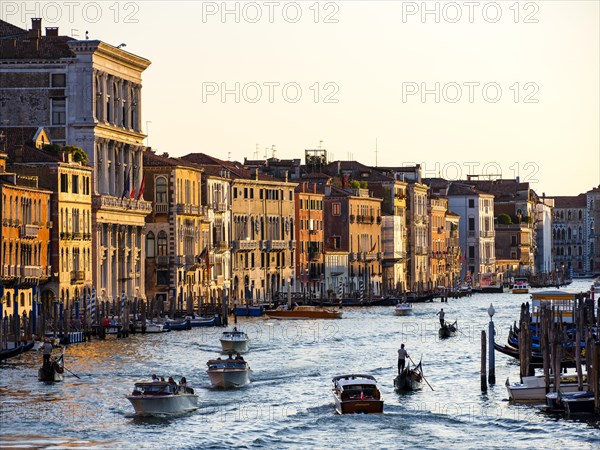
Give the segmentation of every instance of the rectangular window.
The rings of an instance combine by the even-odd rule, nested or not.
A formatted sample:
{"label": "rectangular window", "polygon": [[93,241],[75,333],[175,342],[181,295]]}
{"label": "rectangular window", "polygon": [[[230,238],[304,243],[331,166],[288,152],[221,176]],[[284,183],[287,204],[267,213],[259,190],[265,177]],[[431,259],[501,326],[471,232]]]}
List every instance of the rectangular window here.
{"label": "rectangular window", "polygon": [[473,218],[469,218],[468,221],[468,231],[474,231],[475,229],[475,219]]}
{"label": "rectangular window", "polygon": [[340,249],[341,247],[341,236],[333,236],[333,245],[334,249]]}
{"label": "rectangular window", "polygon": [[72,175],[72,192],[76,194],[80,193],[79,192],[79,188],[78,175]]}
{"label": "rectangular window", "polygon": [[169,271],[158,270],[157,273],[157,285],[168,285],[170,284],[169,275]]}
{"label": "rectangular window", "polygon": [[264,189],[260,189],[259,192],[259,198],[262,200],[264,197]]}
{"label": "rectangular window", "polygon": [[335,216],[339,216],[341,213],[341,204],[339,203],[332,203],[332,215]]}
{"label": "rectangular window", "polygon": [[66,125],[66,98],[52,98],[51,101],[52,121],[52,125]]}
{"label": "rectangular window", "polygon": [[475,206],[475,204],[474,199],[469,199],[468,202],[468,207],[470,208],[474,208]]}
{"label": "rectangular window", "polygon": [[468,257],[470,258],[474,258],[475,256],[475,247],[473,246],[469,246],[468,251]]}
{"label": "rectangular window", "polygon": [[248,188],[244,188],[244,199],[247,199],[248,197]]}
{"label": "rectangular window", "polygon": [[62,74],[52,74],[51,77],[51,86],[54,87],[66,87],[66,75],[61,73]]}
{"label": "rectangular window", "polygon": [[233,190],[233,197],[236,198],[237,198],[238,194],[238,192],[237,187],[234,187]]}
{"label": "rectangular window", "polygon": [[512,237],[511,235],[511,244],[512,246],[516,246],[517,244],[517,236],[513,235]]}
{"label": "rectangular window", "polygon": [[68,192],[68,175],[66,174],[61,174],[60,179],[60,192],[64,192],[64,193]]}

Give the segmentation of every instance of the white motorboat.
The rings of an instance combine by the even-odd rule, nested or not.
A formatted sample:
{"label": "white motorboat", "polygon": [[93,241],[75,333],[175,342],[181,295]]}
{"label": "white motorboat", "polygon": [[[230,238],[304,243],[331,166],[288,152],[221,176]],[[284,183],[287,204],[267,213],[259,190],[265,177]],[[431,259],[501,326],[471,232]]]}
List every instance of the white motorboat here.
{"label": "white motorboat", "polygon": [[137,415],[164,415],[177,414],[192,411],[198,408],[198,395],[194,393],[193,389],[189,387],[182,387],[162,381],[156,382],[140,382],[136,383],[132,394],[126,396],[133,406]]}
{"label": "white motorboat", "polygon": [[525,279],[516,279],[513,285],[512,289],[512,293],[515,294],[525,294],[529,293],[530,287],[529,282]]}
{"label": "white motorboat", "polygon": [[146,324],[146,328],[145,332],[148,333],[160,333],[164,331],[164,325],[160,323],[158,323],[147,321]]}
{"label": "white motorboat", "polygon": [[220,340],[222,348],[224,352],[247,352],[248,350],[249,339],[247,333],[234,329],[233,331],[227,331],[222,333]]}
{"label": "white motorboat", "polygon": [[[545,380],[545,376],[531,376],[527,377],[523,377],[523,383],[510,383],[508,378],[505,383],[510,400],[515,401],[545,401],[547,392]],[[577,379],[575,374],[561,374],[560,390],[565,393],[570,393],[578,391],[578,386]],[[583,384],[584,389],[588,389],[587,380]],[[553,383],[553,376],[550,380],[552,387]]]}
{"label": "white motorboat", "polygon": [[395,315],[400,316],[412,315],[413,313],[413,307],[411,303],[406,302],[404,303],[400,303],[396,306],[394,311]]}
{"label": "white motorboat", "polygon": [[251,370],[246,361],[237,359],[217,359],[207,361],[208,368],[207,372],[209,376],[212,386],[219,388],[225,388],[240,387],[250,383],[250,374]]}

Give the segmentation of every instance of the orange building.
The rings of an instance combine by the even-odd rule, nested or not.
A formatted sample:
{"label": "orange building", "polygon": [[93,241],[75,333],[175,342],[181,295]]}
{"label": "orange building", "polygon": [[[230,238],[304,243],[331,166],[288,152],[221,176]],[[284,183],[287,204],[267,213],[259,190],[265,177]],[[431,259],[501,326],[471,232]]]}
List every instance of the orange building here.
{"label": "orange building", "polygon": [[430,250],[428,282],[429,280],[434,287],[441,286],[449,287],[449,281],[446,264],[447,260],[447,247],[446,220],[445,218],[448,207],[448,198],[438,197],[431,195],[428,200],[429,204],[430,227]]}

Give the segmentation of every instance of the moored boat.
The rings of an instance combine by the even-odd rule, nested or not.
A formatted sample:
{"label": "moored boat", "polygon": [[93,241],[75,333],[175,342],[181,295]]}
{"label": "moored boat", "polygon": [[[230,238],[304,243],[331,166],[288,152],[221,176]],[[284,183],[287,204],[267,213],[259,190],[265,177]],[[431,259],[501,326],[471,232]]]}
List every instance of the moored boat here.
{"label": "moored boat", "polygon": [[565,411],[567,415],[582,414],[594,414],[595,402],[593,393],[580,393],[580,395],[566,396],[563,400]]}
{"label": "moored boat", "polygon": [[223,352],[244,352],[248,351],[249,338],[247,334],[234,328],[234,331],[227,331],[223,332],[220,341]]}
{"label": "moored boat", "polygon": [[132,394],[125,396],[133,405],[136,415],[165,415],[182,413],[194,410],[198,408],[198,396],[192,388],[179,386],[162,381],[154,382],[139,382],[135,384]]}
{"label": "moored boat", "polygon": [[457,325],[457,321],[453,322],[455,323],[450,324],[444,321],[444,325],[440,327],[439,332],[439,337],[442,338],[446,338],[456,336],[458,330]]}
{"label": "moored boat", "polygon": [[189,325],[193,328],[198,327],[208,327],[216,325],[217,317],[215,316],[210,317],[192,316],[185,316],[185,320],[189,321]]}
{"label": "moored boat", "polygon": [[163,325],[165,330],[169,331],[170,330],[176,331],[189,330],[191,329],[191,325],[189,320],[186,319],[182,320],[174,320],[170,319],[165,321]]}
{"label": "moored boat", "polygon": [[235,309],[235,314],[240,317],[245,317],[243,316],[252,317],[258,317],[264,315],[264,307],[261,305],[257,306],[237,306]]}
{"label": "moored boat", "polygon": [[228,389],[226,388],[240,387],[250,383],[250,374],[251,370],[247,362],[242,359],[220,359],[210,360],[207,362],[208,368],[207,372],[209,376],[211,383],[214,387]]}
{"label": "moored boat", "polygon": [[397,391],[414,391],[423,389],[423,380],[422,364],[420,361],[417,365],[410,369],[410,365],[405,368],[394,380],[394,386]]}
{"label": "moored boat", "polygon": [[[523,383],[511,383],[507,378],[505,385],[507,389],[509,400],[525,402],[528,401],[543,401],[547,399],[546,394],[553,384],[552,378],[551,383],[547,388],[544,376],[530,376],[522,378]],[[570,393],[577,392],[579,388],[575,374],[561,374],[560,390],[564,393]],[[583,383],[584,389],[588,387],[587,383]]]}
{"label": "moored boat", "polygon": [[264,313],[269,317],[275,319],[297,320],[310,319],[342,319],[342,311],[312,306],[302,305],[304,306],[298,306],[292,309],[289,309],[284,306],[281,306],[274,310],[268,310]]}
{"label": "moored boat", "polygon": [[58,382],[63,381],[64,377],[64,361],[62,353],[61,355],[50,358],[50,361],[45,362],[42,366],[38,371],[38,380],[46,382]]}
{"label": "moored boat", "polygon": [[561,390],[557,392],[551,392],[546,395],[546,404],[550,410],[565,410],[565,405],[563,400],[567,398],[585,398],[594,396],[593,392],[583,391],[577,391],[569,393],[564,393],[561,386]]}
{"label": "moored boat", "polygon": [[408,303],[400,303],[395,307],[394,312],[396,316],[401,316],[412,315],[413,313],[413,308],[412,304]]}
{"label": "moored boat", "polygon": [[384,405],[380,392],[377,386],[376,380],[373,376],[358,374],[344,375],[333,377],[333,392],[336,411],[340,414],[365,413],[382,413]]}
{"label": "moored boat", "polygon": [[20,345],[16,346],[11,349],[8,349],[0,351],[0,360],[3,360],[11,358],[16,356],[20,354],[24,351],[24,345]]}

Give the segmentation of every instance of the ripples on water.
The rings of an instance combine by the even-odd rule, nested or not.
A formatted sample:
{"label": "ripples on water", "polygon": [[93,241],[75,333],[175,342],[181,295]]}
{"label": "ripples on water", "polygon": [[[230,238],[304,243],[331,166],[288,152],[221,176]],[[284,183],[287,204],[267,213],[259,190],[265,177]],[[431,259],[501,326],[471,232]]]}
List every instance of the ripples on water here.
{"label": "ripples on water", "polygon": [[[177,449],[245,447],[250,448],[411,448],[598,448],[600,433],[597,422],[570,420],[541,413],[534,405],[509,405],[504,384],[505,378],[519,379],[518,363],[496,352],[496,385],[483,394],[480,389],[480,334],[490,321],[486,310],[492,301],[496,310],[497,342],[505,342],[509,326],[518,318],[520,303],[529,297],[509,294],[477,294],[470,298],[451,300],[447,303],[416,304],[414,316],[395,317],[390,306],[365,309],[345,308],[343,320],[276,322],[262,318],[240,319],[238,326],[252,337],[251,350],[246,356],[253,371],[252,383],[242,389],[225,391],[212,389],[206,372],[206,360],[220,355],[220,329],[199,329],[94,342],[69,346],[66,352],[66,366],[82,379],[66,374],[64,383],[48,384],[37,382],[37,371],[42,356],[31,352],[0,366],[1,415],[0,448],[122,448]],[[137,418],[125,396],[138,379],[149,379],[152,373],[179,378],[184,375],[196,388],[201,405],[198,411],[175,417]],[[352,372],[376,375],[385,402],[384,415],[336,416],[330,387],[332,376]],[[415,362],[422,357],[426,377],[435,389],[396,395],[392,382],[396,372],[396,350],[402,342]],[[443,306],[448,319],[458,318],[460,335],[440,342],[437,336],[438,323],[435,313]],[[590,281],[576,281],[570,288],[581,290],[589,288]]]}

